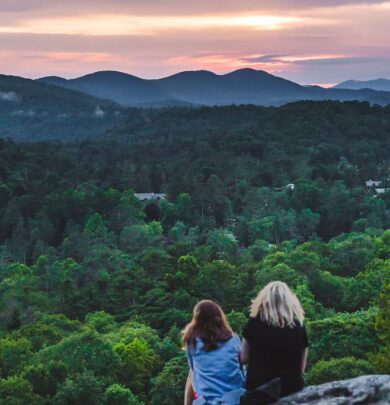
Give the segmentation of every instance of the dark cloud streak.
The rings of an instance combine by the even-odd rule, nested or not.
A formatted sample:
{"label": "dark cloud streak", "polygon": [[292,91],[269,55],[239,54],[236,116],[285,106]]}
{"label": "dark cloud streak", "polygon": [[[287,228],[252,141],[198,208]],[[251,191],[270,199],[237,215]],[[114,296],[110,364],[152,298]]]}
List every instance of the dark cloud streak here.
{"label": "dark cloud streak", "polygon": [[240,59],[245,62],[254,63],[265,63],[263,64],[270,63],[276,63],[276,62],[280,63],[285,62],[280,58],[285,57],[289,56],[288,55],[278,54],[270,54],[268,55],[263,55],[256,57],[244,58]]}
{"label": "dark cloud streak", "polygon": [[300,59],[296,60],[292,55],[280,54],[271,54],[267,55],[262,55],[257,57],[243,58],[241,59],[242,61],[254,64],[280,63],[298,65],[313,65],[311,66],[320,65],[324,66],[331,65],[333,66],[338,65],[349,65],[373,63],[388,63],[390,60],[390,56],[389,58],[383,57],[343,57],[321,58],[314,58]]}
{"label": "dark cloud streak", "polygon": [[338,58],[334,58],[310,59],[295,61],[291,63],[302,65],[320,65],[325,66],[330,65],[334,66],[339,65],[356,65],[378,63],[388,63],[390,60],[390,58],[380,57],[342,57]]}

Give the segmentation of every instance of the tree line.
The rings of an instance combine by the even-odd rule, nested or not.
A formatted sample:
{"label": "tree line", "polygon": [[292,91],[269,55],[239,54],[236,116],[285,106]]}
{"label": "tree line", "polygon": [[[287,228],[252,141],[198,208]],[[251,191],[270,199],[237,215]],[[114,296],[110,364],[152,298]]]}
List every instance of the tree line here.
{"label": "tree line", "polygon": [[[389,372],[389,337],[390,231],[390,192],[378,193],[364,182],[370,179],[381,181],[381,188],[388,187],[390,107],[370,106],[366,103],[301,102],[274,109],[250,106],[148,110],[128,109],[128,120],[103,137],[70,144],[55,142],[20,144],[0,139],[0,399],[9,403],[158,404],[181,404],[187,368],[181,347],[180,330],[189,321],[193,305],[201,298],[213,298],[226,310],[230,323],[238,334],[246,321],[250,301],[259,289],[274,279],[286,281],[299,297],[305,310],[310,341],[308,383],[317,383],[375,372]],[[167,200],[140,202],[134,192],[167,192]]]}

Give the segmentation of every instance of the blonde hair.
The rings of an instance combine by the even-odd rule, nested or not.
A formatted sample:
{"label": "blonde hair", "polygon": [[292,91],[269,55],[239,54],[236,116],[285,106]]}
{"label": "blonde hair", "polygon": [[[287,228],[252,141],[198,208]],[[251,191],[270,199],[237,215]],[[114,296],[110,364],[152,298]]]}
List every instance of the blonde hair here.
{"label": "blonde hair", "polygon": [[304,311],[297,297],[284,282],[278,281],[270,283],[263,288],[252,302],[250,310],[250,316],[254,318],[258,317],[270,325],[280,327],[294,327],[296,321],[298,321],[302,326],[304,318]]}

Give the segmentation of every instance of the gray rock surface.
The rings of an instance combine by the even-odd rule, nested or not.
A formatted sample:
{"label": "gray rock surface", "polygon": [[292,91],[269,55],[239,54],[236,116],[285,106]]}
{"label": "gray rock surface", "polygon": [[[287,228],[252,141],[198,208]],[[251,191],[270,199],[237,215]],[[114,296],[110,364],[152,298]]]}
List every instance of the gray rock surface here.
{"label": "gray rock surface", "polygon": [[279,400],[276,405],[314,404],[319,405],[349,405],[353,404],[366,405],[390,405],[390,375],[367,375],[348,380],[336,381],[314,386],[309,386],[300,392]]}

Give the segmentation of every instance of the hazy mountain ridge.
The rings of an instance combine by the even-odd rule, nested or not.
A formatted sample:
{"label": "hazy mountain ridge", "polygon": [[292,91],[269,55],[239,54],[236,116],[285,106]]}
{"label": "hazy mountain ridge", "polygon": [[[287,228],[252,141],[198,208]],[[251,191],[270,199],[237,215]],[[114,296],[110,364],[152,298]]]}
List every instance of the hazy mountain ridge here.
{"label": "hazy mountain ridge", "polygon": [[[39,140],[53,138],[59,138],[64,139],[91,136],[95,136],[103,133],[114,125],[122,115],[122,108],[110,100],[99,99],[83,92],[68,89],[41,82],[14,76],[0,75],[0,137],[4,138],[8,137],[23,140]],[[51,78],[57,82],[61,78]]]}
{"label": "hazy mountain ridge", "polygon": [[194,71],[182,72],[162,79],[146,80],[125,73],[108,71],[94,73],[75,79],[69,80],[54,76],[33,80],[12,76],[0,75],[0,137],[4,138],[8,137],[20,140],[69,139],[99,136],[122,122],[127,114],[124,107],[159,108],[187,106],[215,106],[248,104],[270,106],[277,106],[296,101],[309,100],[367,101],[373,104],[390,105],[390,92],[381,92],[370,89],[348,90],[337,88],[327,89],[316,86],[306,87],[262,71],[250,69],[242,69],[221,76],[208,71]]}
{"label": "hazy mountain ridge", "polygon": [[111,71],[103,71],[90,74],[74,79],[66,79],[58,77],[45,77],[37,80],[47,83],[87,93],[97,97],[109,99],[126,106],[143,105],[151,106],[173,100],[182,103],[202,105],[252,104],[259,105],[281,105],[289,102],[303,100],[322,100],[326,99],[343,101],[356,100],[385,105],[390,103],[390,92],[380,92],[368,89],[356,90],[337,88],[326,89],[318,86],[303,86],[288,80],[275,76],[264,71],[245,68],[225,74],[219,75],[206,70],[181,72],[161,79],[143,79],[126,73]]}
{"label": "hazy mountain ridge", "polygon": [[390,80],[388,79],[381,78],[377,79],[364,81],[354,80],[348,80],[340,83],[332,88],[339,89],[350,89],[357,90],[366,89],[370,89],[378,91],[383,91],[390,92]]}

